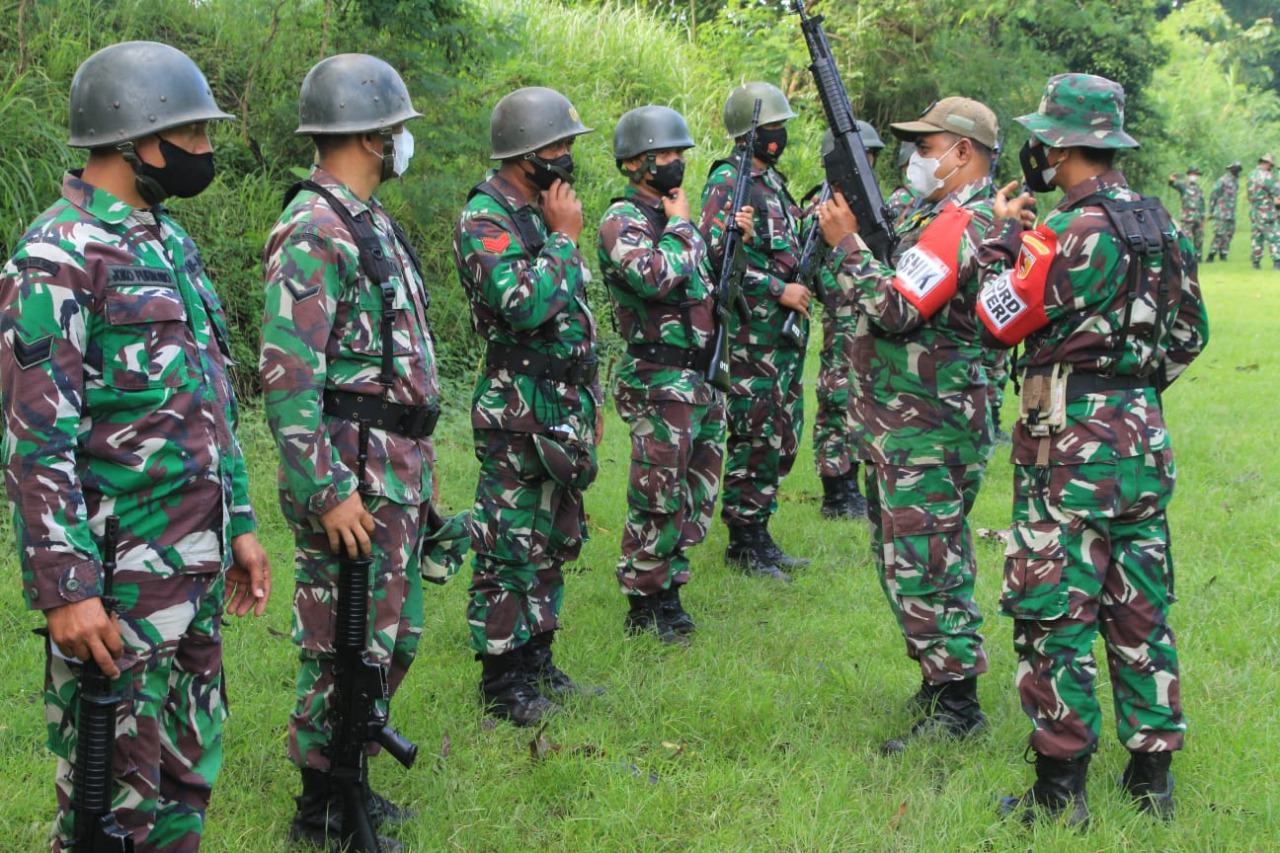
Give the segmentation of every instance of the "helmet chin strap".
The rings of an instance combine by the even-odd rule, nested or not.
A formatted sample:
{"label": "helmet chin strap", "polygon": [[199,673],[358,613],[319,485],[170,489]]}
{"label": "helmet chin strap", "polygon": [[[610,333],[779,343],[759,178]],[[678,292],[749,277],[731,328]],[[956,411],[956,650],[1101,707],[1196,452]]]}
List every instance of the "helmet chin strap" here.
{"label": "helmet chin strap", "polygon": [[523,155],[523,158],[535,166],[549,171],[555,175],[567,185],[571,185],[574,180],[574,176],[562,168],[536,155],[536,153],[531,152]]}
{"label": "helmet chin strap", "polygon": [[633,171],[627,170],[624,166],[622,170],[628,177],[631,183],[638,185],[642,184],[643,177],[646,172],[651,176],[656,176],[657,172],[656,163],[656,152],[650,150],[647,154],[643,163]]}
{"label": "helmet chin strap", "polygon": [[140,196],[149,207],[154,207],[160,204],[168,197],[168,193],[157,180],[143,173],[144,164],[137,152],[133,141],[126,141],[117,144],[115,148],[130,166],[135,175],[135,186]]}
{"label": "helmet chin strap", "polygon": [[386,182],[395,177],[394,163],[395,155],[395,149],[393,135],[390,128],[383,128],[378,131],[383,141],[383,151],[381,157],[381,163],[380,182]]}

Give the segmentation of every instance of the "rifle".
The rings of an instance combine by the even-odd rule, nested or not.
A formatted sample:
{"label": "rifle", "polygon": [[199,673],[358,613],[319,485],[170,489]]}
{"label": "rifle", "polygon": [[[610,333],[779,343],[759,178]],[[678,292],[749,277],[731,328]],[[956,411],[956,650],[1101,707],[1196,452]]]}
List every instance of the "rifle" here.
{"label": "rifle", "polygon": [[875,178],[865,146],[857,132],[855,117],[846,91],[833,58],[827,38],[821,24],[823,16],[808,17],[802,0],[793,0],[801,21],[801,26],[812,61],[810,67],[820,96],[828,126],[834,137],[834,148],[823,157],[828,183],[841,192],[858,221],[859,235],[879,262],[889,265],[897,240],[890,214]]}
{"label": "rifle", "polygon": [[[131,834],[119,825],[111,808],[117,709],[123,698],[112,691],[111,680],[91,657],[82,662],[77,713],[77,738],[73,801],[74,821],[74,839],[71,846],[75,853],[133,853],[134,845]],[[103,580],[101,600],[108,617],[119,610],[119,601],[113,595],[113,581],[116,565],[119,531],[119,516],[107,516],[102,547]]]}
{"label": "rifle", "polygon": [[712,344],[712,359],[707,369],[706,380],[714,387],[727,392],[731,386],[729,355],[729,325],[732,313],[737,312],[740,322],[749,322],[750,310],[740,288],[746,272],[748,261],[740,227],[735,219],[747,201],[750,188],[754,141],[762,103],[761,98],[754,102],[752,117],[736,178],[734,193],[726,224],[722,259],[716,291],[716,326]]}
{"label": "rifle", "polygon": [[[378,703],[390,699],[386,669],[373,659],[367,650],[368,598],[373,560],[370,556],[349,557],[344,549],[340,558],[335,635],[334,694],[331,708],[332,736],[328,749],[331,779],[342,799],[341,844],[350,853],[377,853],[381,849],[369,815],[366,794],[367,772],[366,745],[371,742],[379,744],[404,767],[410,768],[416,759],[417,747],[389,725],[386,712],[379,710]],[[359,491],[367,494],[366,469],[370,428],[368,422],[361,422],[358,441]]]}
{"label": "rifle", "polygon": [[[816,209],[828,200],[831,195],[830,184],[824,184],[814,206],[815,216],[798,260],[796,271],[796,281],[806,286],[825,305],[826,294],[821,275],[827,253],[821,238],[816,216]],[[801,333],[801,314],[792,308],[785,320],[781,331],[782,337],[798,349],[803,345],[804,339]]]}

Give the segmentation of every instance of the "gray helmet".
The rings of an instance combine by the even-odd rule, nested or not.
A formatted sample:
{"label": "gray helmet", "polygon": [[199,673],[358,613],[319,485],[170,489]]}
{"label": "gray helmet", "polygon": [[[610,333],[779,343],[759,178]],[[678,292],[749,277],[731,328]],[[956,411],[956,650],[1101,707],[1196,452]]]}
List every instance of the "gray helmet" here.
{"label": "gray helmet", "polygon": [[916,147],[914,142],[903,141],[899,144],[897,165],[900,170],[909,163],[910,158]]}
{"label": "gray helmet", "polygon": [[863,144],[868,151],[875,152],[885,149],[885,145],[874,128],[867,122],[860,120],[856,120],[856,126],[857,132]]}
{"label": "gray helmet", "polygon": [[694,146],[686,121],[676,110],[663,106],[644,106],[629,111],[620,118],[614,132],[613,151],[616,160],[627,160],[647,152],[671,149],[686,149]]}
{"label": "gray helmet", "polygon": [[553,89],[542,87],[525,87],[503,97],[494,108],[491,115],[491,159],[503,160],[534,152],[560,140],[593,132],[582,124],[577,111],[564,95]]}
{"label": "gray helmet", "polygon": [[399,74],[385,61],[366,54],[338,54],[322,60],[312,67],[302,82],[299,100],[300,123],[294,135],[351,134],[385,130],[422,115],[413,108],[407,88]]}
{"label": "gray helmet", "polygon": [[724,124],[729,138],[736,138],[747,133],[749,129],[755,101],[759,98],[762,102],[758,123],[762,125],[786,120],[796,117],[785,95],[777,86],[764,82],[751,82],[739,86],[730,93],[726,101],[724,111]]}
{"label": "gray helmet", "polygon": [[152,41],[130,41],[103,48],[84,61],[73,76],[70,92],[70,147],[95,148],[138,139],[185,124],[236,118],[218,108],[205,76],[188,56],[171,46]]}

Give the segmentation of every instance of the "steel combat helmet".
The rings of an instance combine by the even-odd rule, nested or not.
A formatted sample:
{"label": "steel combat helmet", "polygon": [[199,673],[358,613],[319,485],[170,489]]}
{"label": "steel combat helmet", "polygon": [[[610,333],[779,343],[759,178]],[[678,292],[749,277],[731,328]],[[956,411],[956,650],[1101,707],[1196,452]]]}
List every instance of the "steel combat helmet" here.
{"label": "steel combat helmet", "polygon": [[758,121],[760,125],[789,120],[796,117],[785,95],[777,86],[764,82],[751,82],[739,86],[731,91],[726,101],[724,112],[724,124],[729,138],[736,138],[747,133],[750,128],[754,105],[757,99],[762,102],[760,115]]}
{"label": "steel combat helmet", "polygon": [[575,108],[564,95],[553,89],[542,87],[525,87],[503,97],[494,108],[491,115],[491,159],[504,160],[532,153],[557,141],[592,132],[592,128],[583,125]]}
{"label": "steel combat helmet", "polygon": [[648,152],[672,149],[687,149],[695,146],[686,121],[680,113],[668,107],[652,105],[640,107],[629,111],[620,118],[614,130],[613,151],[616,160],[626,160]]}
{"label": "steel combat helmet", "polygon": [[367,54],[348,53],[332,56],[318,62],[307,74],[302,83],[299,99],[299,124],[294,135],[337,135],[384,131],[422,115],[413,108],[407,87],[396,70],[383,60]]}

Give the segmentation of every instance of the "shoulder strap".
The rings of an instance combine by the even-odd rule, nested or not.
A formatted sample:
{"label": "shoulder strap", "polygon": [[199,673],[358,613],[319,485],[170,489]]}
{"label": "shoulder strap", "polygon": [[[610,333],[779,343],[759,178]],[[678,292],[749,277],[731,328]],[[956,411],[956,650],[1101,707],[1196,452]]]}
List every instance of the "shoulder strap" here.
{"label": "shoulder strap", "polygon": [[473,198],[477,194],[483,194],[496,202],[511,218],[515,225],[522,244],[527,252],[532,256],[539,255],[545,243],[533,220],[532,211],[529,206],[523,206],[517,210],[512,207],[508,199],[487,180],[473,187],[467,199]]}

